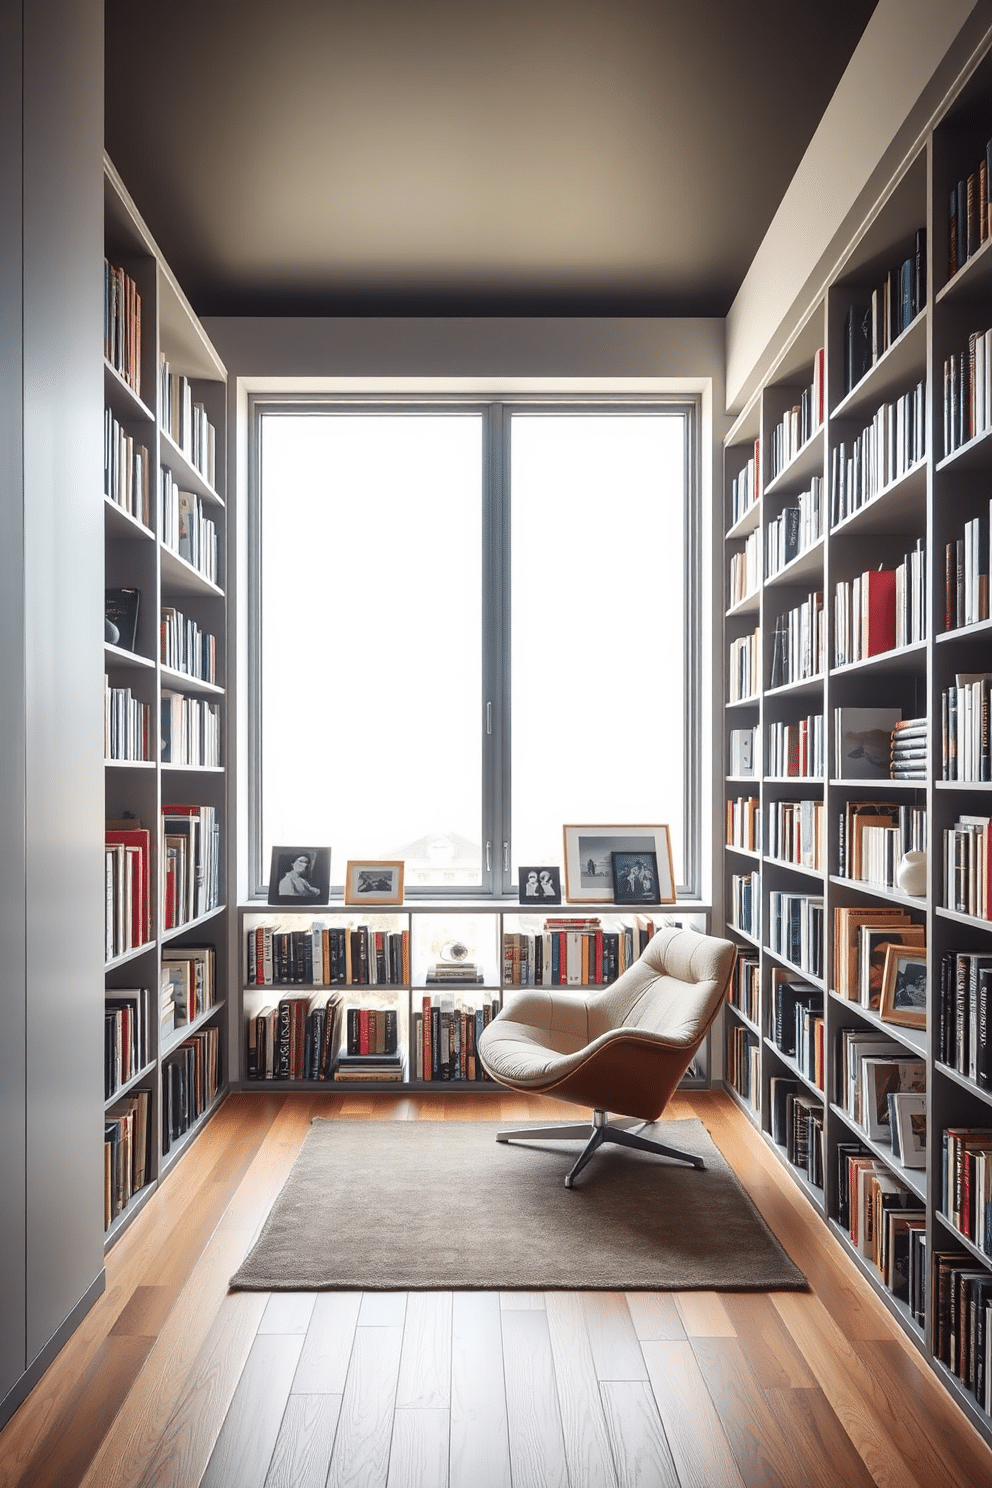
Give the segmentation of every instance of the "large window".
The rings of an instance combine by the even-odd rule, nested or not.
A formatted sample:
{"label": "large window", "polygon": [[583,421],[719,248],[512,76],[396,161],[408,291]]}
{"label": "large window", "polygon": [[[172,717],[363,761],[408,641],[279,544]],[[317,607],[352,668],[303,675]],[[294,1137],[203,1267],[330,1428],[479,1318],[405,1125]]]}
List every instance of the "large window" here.
{"label": "large window", "polygon": [[514,894],[518,864],[561,863],[563,823],[669,823],[682,890],[698,890],[698,725],[692,606],[699,602],[694,407],[686,403],[535,404],[527,401],[404,403],[285,402],[257,397],[253,404],[249,689],[252,889],[263,890],[273,844],[330,844],[333,883],[343,883],[347,860],[403,859],[408,894]]}

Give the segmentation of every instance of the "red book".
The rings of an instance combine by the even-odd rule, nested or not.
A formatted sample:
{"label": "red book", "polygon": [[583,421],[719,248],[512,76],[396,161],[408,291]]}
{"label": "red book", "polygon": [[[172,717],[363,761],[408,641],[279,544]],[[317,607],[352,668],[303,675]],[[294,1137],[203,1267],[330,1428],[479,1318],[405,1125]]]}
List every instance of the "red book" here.
{"label": "red book", "polygon": [[371,1052],[370,1035],[370,1020],[368,1008],[360,1008],[359,1013],[359,1054],[366,1055]]}
{"label": "red book", "polygon": [[895,601],[896,574],[894,570],[871,570],[864,574],[861,581],[862,633],[865,643],[862,654],[868,657],[894,649],[896,628]]}
{"label": "red book", "polygon": [[603,934],[601,930],[595,931],[595,972],[594,979],[597,984],[602,984],[604,980],[603,947]]}
{"label": "red book", "polygon": [[426,1082],[432,1079],[432,1041],[431,1000],[430,995],[424,995],[422,1002],[422,1018],[421,1031],[423,1054],[423,1078]]}
{"label": "red book", "polygon": [[152,939],[148,867],[150,848],[150,834],[148,829],[138,828],[130,830],[108,828],[105,835],[107,843],[114,845],[123,844],[125,848],[137,848],[140,861],[140,882],[135,883],[137,907],[135,922],[138,932],[135,944],[144,944]]}

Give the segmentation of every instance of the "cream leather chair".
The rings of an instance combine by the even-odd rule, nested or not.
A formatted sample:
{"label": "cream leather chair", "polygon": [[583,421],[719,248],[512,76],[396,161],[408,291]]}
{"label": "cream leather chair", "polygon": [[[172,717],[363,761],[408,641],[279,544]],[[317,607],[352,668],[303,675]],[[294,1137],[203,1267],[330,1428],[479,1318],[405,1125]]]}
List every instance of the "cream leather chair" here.
{"label": "cream leather chair", "polygon": [[[592,1123],[500,1132],[497,1141],[588,1140],[564,1182],[569,1187],[600,1145],[612,1142],[705,1167],[701,1157],[665,1146],[630,1129],[656,1120],[663,1112],[720,1009],[730,981],[737,950],[731,942],[684,929],[664,927],[656,932],[639,959],[607,988],[531,987],[512,997],[480,1037],[478,1051],[485,1069],[498,1082],[517,1091],[552,1095],[594,1108]],[[608,1113],[634,1119],[610,1123]]]}

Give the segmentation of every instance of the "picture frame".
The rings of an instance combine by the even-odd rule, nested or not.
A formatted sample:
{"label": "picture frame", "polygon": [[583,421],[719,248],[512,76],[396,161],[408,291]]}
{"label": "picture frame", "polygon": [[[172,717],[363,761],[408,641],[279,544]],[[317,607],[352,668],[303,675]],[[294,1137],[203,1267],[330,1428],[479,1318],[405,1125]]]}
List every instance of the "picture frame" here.
{"label": "picture frame", "polygon": [[660,905],[677,902],[669,827],[665,825],[615,825],[605,824],[579,825],[567,824],[563,828],[566,898],[571,903],[613,903],[612,853],[655,853],[658,878],[658,896],[653,902]]}
{"label": "picture frame", "polygon": [[882,1020],[907,1027],[925,1029],[927,1020],[927,967],[925,947],[890,944],[886,949],[879,1013]]}
{"label": "picture frame", "polygon": [[560,868],[556,865],[518,867],[518,901],[520,905],[533,907],[562,905],[561,889]]}
{"label": "picture frame", "polygon": [[656,851],[638,852],[612,851],[611,858],[614,903],[625,906],[642,905],[646,906],[658,904],[658,863]]}
{"label": "picture frame", "polygon": [[902,1165],[907,1168],[921,1168],[926,1166],[927,1107],[927,1091],[900,1091],[889,1094],[890,1120],[893,1151]]}
{"label": "picture frame", "polygon": [[326,906],[329,902],[330,884],[330,847],[274,846],[272,847],[267,904],[296,906],[306,904]]}
{"label": "picture frame", "polygon": [[862,925],[859,931],[859,988],[861,1006],[880,1013],[884,975],[885,959],[890,945],[907,948],[924,946],[925,927],[918,925],[886,926]]}
{"label": "picture frame", "polygon": [[351,905],[401,905],[403,901],[404,883],[404,862],[400,860],[369,860],[365,861],[349,861],[347,865],[344,890],[344,903]]}

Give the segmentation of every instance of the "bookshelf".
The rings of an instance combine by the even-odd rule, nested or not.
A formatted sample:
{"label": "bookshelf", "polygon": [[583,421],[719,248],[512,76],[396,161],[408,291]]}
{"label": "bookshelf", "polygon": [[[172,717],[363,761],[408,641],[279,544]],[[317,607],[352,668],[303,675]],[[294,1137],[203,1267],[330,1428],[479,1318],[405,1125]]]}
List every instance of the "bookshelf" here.
{"label": "bookshelf", "polygon": [[[519,986],[545,983],[534,978],[561,977],[563,963],[573,985],[604,986],[614,979],[603,966],[621,969],[640,954],[651,926],[674,922],[705,932],[710,916],[704,905],[648,910],[642,917],[612,905],[551,905],[541,914],[512,903],[435,903],[416,901],[374,912],[340,904],[301,910],[255,906],[240,909],[242,1088],[312,1088],[315,1082],[343,1091],[353,1080],[372,1090],[435,1090],[443,1082],[446,1093],[501,1089],[472,1064],[474,1037]],[[454,1058],[438,1063],[438,1021],[432,1009],[433,1039],[425,1040],[422,1029],[433,999],[438,1018],[447,1012]],[[464,945],[472,974],[440,981],[435,970],[454,944]],[[380,1072],[350,1069],[344,1056],[334,1072],[334,1057],[377,1050],[383,1055]],[[307,1016],[325,1014],[329,998],[340,999],[334,1032]],[[277,1051],[280,1004],[286,1004],[282,1074]],[[707,1046],[688,1082],[707,1083]],[[374,1015],[388,1014],[390,1030],[376,1042]],[[323,1065],[310,1063],[315,1039],[324,1049]],[[297,1059],[292,1079],[285,1072],[294,1039]],[[582,924],[591,915],[598,918],[600,934]],[[364,1031],[353,1015],[373,1014]],[[291,1036],[288,1003],[298,1003]]]}
{"label": "bookshelf", "polygon": [[[741,952],[725,1022],[726,1087],[780,1157],[823,1221],[987,1440],[992,1440],[991,1396],[948,1337],[949,1299],[975,1299],[984,1339],[986,1293],[992,1298],[992,1252],[976,1223],[954,1213],[955,1178],[945,1179],[945,1132],[961,1126],[992,1132],[992,1078],[981,1071],[985,1041],[975,1017],[972,1054],[948,1042],[948,981],[992,957],[985,819],[992,817],[988,763],[944,767],[949,716],[968,705],[975,731],[988,733],[988,685],[965,698],[965,679],[992,670],[988,598],[992,393],[984,371],[992,324],[992,239],[988,228],[986,148],[992,136],[992,54],[973,65],[886,189],[765,381],[740,412],[724,446],[724,765],[727,826],[724,865],[728,928]],[[926,963],[925,1028],[892,1020],[880,988],[886,942],[919,943]],[[926,1088],[925,1146],[918,1167],[868,1115],[888,1103],[871,1058],[885,1059],[905,1113],[915,1090]],[[927,850],[925,894],[906,893],[894,876],[904,846]],[[964,182],[966,258],[951,247],[950,203]],[[959,1166],[966,1204],[985,1180],[980,1154]],[[882,724],[886,709],[903,724],[899,778],[888,778],[893,723]],[[760,555],[760,572],[742,596],[740,577],[748,540]],[[972,570],[965,595],[959,573],[966,537]],[[878,750],[878,733],[886,740],[874,768],[855,760]],[[967,853],[979,891],[967,897]],[[743,638],[755,638],[752,655],[742,667]],[[970,996],[985,996],[976,974]]]}
{"label": "bookshelf", "polygon": [[112,1245],[224,1096],[227,1080],[226,1018],[227,944],[222,840],[227,813],[225,428],[227,390],[225,369],[199,324],[110,161],[105,158],[104,565],[110,623],[105,639],[105,813],[108,824],[105,983],[105,1246]]}

